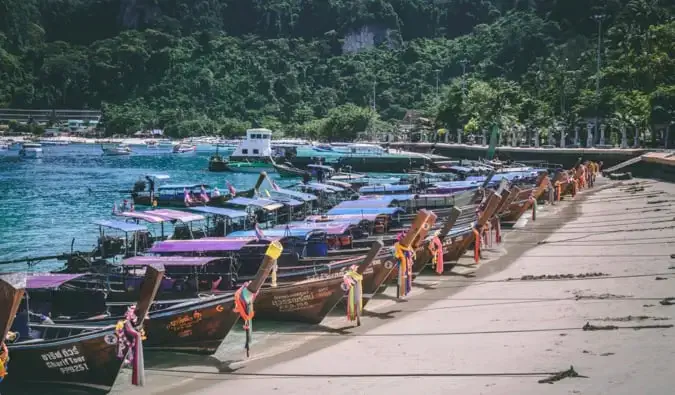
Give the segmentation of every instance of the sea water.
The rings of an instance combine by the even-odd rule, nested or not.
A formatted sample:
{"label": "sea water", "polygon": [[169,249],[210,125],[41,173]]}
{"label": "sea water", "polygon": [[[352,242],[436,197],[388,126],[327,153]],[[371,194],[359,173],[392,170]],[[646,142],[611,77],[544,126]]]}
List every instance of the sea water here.
{"label": "sea water", "polygon": [[[71,251],[72,240],[74,250],[90,252],[96,245],[99,234],[97,226],[91,223],[96,220],[111,219],[113,203],[120,204],[125,198],[131,201],[129,193],[135,181],[147,174],[165,174],[171,177],[166,183],[203,183],[218,187],[223,193],[227,192],[226,179],[238,190],[250,189],[258,179],[258,174],[228,173],[215,173],[207,171],[209,156],[213,153],[205,150],[187,154],[173,154],[170,147],[154,149],[132,146],[133,154],[128,156],[103,156],[100,145],[72,144],[67,146],[43,146],[43,157],[38,159],[23,159],[11,151],[3,151],[0,155],[0,261],[28,257],[55,255]],[[30,267],[25,263],[0,265],[1,272],[23,270],[47,271],[62,266],[58,261],[49,261]],[[280,186],[297,183],[297,179],[278,179],[275,174],[269,174]]]}

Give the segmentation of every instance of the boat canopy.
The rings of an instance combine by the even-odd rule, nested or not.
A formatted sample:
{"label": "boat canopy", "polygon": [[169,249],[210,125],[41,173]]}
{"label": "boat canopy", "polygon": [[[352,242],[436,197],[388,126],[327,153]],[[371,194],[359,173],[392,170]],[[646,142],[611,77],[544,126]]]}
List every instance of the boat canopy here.
{"label": "boat canopy", "polygon": [[352,215],[366,214],[385,215],[393,215],[399,212],[404,212],[404,210],[400,208],[396,207],[376,207],[374,208],[333,208],[326,213],[329,215],[345,215],[343,214]]}
{"label": "boat canopy", "polygon": [[330,179],[328,180],[326,180],[326,184],[333,186],[339,187],[341,188],[348,189],[352,187],[352,184],[346,182]]}
{"label": "boat canopy", "polygon": [[288,189],[279,188],[275,190],[272,190],[271,192],[289,196],[306,202],[308,201],[312,201],[317,200],[317,197],[314,195],[297,191],[290,190]]}
{"label": "boat canopy", "polygon": [[337,209],[350,208],[382,208],[387,207],[391,204],[391,200],[377,199],[366,199],[362,200],[356,200],[344,201],[333,207]]}
{"label": "boat canopy", "polygon": [[202,215],[175,210],[169,209],[158,209],[151,211],[152,215],[157,216],[163,218],[167,220],[173,220],[180,221],[184,223],[188,223],[190,222],[203,220],[206,218]]}
{"label": "boat canopy", "polygon": [[30,274],[26,276],[26,289],[54,289],[59,287],[65,283],[72,280],[86,275],[88,273],[66,274],[39,273],[41,274]]}
{"label": "boat canopy", "polygon": [[216,261],[222,259],[221,257],[194,257],[172,256],[139,256],[122,260],[122,266],[144,266],[156,264],[160,264],[166,266],[203,266],[213,261]]}
{"label": "boat canopy", "polygon": [[206,184],[200,183],[197,184],[170,184],[162,185],[158,187],[158,190],[173,190],[194,189],[203,186],[209,190],[210,186]]}
{"label": "boat canopy", "polygon": [[[284,224],[283,228],[265,229],[261,231],[265,239],[270,238],[276,238],[293,237],[307,239],[315,233],[320,233],[320,231],[310,228],[287,228]],[[236,238],[247,237],[255,237],[256,233],[255,230],[248,230],[246,231],[240,231],[234,232],[228,235],[227,238],[238,237]]]}
{"label": "boat canopy", "polygon": [[246,217],[248,215],[245,211],[241,210],[236,210],[224,208],[209,206],[199,206],[187,208],[188,210],[202,213],[222,216],[234,219]]}
{"label": "boat canopy", "polygon": [[375,221],[380,214],[343,214],[339,215],[311,215],[306,218],[306,222],[314,223],[331,222],[331,221],[349,223],[357,225],[362,221],[366,220],[369,221]]}
{"label": "boat canopy", "polygon": [[384,184],[385,185],[370,185],[361,187],[359,190],[360,193],[366,193],[389,192],[403,192],[411,190],[411,185]]}
{"label": "boat canopy", "polygon": [[122,221],[110,220],[99,220],[92,223],[104,227],[122,231],[125,232],[133,232],[146,231],[148,230],[146,226]]}
{"label": "boat canopy", "polygon": [[298,221],[296,222],[290,223],[287,225],[279,225],[274,228],[274,230],[278,229],[285,230],[287,227],[293,230],[299,229],[312,230],[319,230],[324,232],[329,235],[340,235],[346,232],[351,227],[355,225],[347,222],[304,222]]}
{"label": "boat canopy", "polygon": [[420,195],[410,194],[392,194],[388,195],[364,195],[359,197],[358,201],[365,201],[378,200],[391,202],[396,201],[407,201],[412,200]]}
{"label": "boat canopy", "polygon": [[284,206],[281,204],[272,200],[257,198],[259,199],[254,199],[243,197],[237,197],[227,201],[227,203],[245,206],[256,206],[268,211],[274,211]]}
{"label": "boat canopy", "polygon": [[121,212],[116,214],[116,215],[124,217],[142,220],[146,221],[150,223],[162,223],[167,221],[167,219],[151,214],[147,212],[130,211],[128,212]]}
{"label": "boat canopy", "polygon": [[288,206],[295,207],[304,204],[304,203],[305,202],[294,199],[287,197],[282,197],[278,196],[276,197],[272,197],[271,200],[281,203]]}
{"label": "boat canopy", "polygon": [[332,185],[314,182],[309,182],[311,183],[304,184],[304,186],[318,191],[331,192],[342,192],[346,189]]}
{"label": "boat canopy", "polygon": [[153,253],[176,253],[199,252],[228,251],[239,251],[243,247],[252,242],[256,242],[258,240],[252,236],[247,238],[207,238],[191,240],[172,240],[156,243],[149,251]]}

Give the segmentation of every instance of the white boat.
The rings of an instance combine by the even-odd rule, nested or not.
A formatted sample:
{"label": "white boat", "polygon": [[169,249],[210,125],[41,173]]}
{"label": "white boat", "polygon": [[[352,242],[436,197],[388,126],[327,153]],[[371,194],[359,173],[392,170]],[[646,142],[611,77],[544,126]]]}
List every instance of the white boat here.
{"label": "white boat", "polygon": [[158,141],[154,140],[149,140],[147,141],[146,142],[146,148],[151,149],[155,149],[159,148],[160,145]]}
{"label": "white boat", "polygon": [[23,158],[38,158],[42,157],[42,145],[37,143],[23,143],[20,151],[19,152],[19,156]]}
{"label": "white boat", "polygon": [[131,148],[126,144],[119,144],[119,145],[112,147],[106,147],[102,145],[101,146],[102,152],[103,150],[103,155],[108,156],[117,156],[130,155],[132,152]]}
{"label": "white boat", "polygon": [[8,151],[10,146],[9,144],[5,143],[0,143],[0,151]]}
{"label": "white boat", "polygon": [[178,154],[195,152],[197,147],[193,144],[192,144],[181,143],[173,147],[173,153],[178,153]]}
{"label": "white boat", "polygon": [[59,146],[68,145],[71,143],[70,142],[66,140],[50,139],[40,139],[39,142],[43,145],[48,145]]}

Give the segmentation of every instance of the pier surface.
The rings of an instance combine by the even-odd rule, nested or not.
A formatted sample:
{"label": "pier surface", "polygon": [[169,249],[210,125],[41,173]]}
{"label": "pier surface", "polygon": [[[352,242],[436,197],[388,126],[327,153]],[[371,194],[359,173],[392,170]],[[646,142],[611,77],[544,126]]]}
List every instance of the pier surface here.
{"label": "pier surface", "polygon": [[[669,256],[675,252],[675,184],[638,180],[609,183],[603,179],[596,188],[582,192],[576,199],[541,209],[536,222],[522,223],[507,233],[504,245],[485,253],[486,260],[476,268],[467,259],[455,268],[455,275],[423,275],[415,281],[415,291],[406,302],[397,302],[386,296],[369,304],[361,328],[352,328],[343,317],[332,317],[320,327],[278,334],[255,346],[250,361],[233,363],[222,357],[219,363],[197,363],[187,356],[181,366],[149,368],[147,387],[134,389],[119,384],[114,393],[175,395],[182,394],[219,395],[225,393],[281,394],[450,394],[659,394],[672,392],[672,364],[675,359],[675,327],[675,302],[665,298],[674,297],[675,261]],[[554,374],[571,368],[584,377],[567,377],[550,384],[538,383]],[[241,350],[228,360],[243,360]]]}

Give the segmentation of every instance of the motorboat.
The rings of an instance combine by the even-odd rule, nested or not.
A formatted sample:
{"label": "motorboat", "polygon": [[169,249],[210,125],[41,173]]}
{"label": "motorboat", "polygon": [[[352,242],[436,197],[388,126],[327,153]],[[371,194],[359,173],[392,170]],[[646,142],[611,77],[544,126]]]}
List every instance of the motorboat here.
{"label": "motorboat", "polygon": [[23,158],[38,158],[42,157],[42,145],[38,143],[23,143],[21,148],[19,152],[19,156]]}
{"label": "motorboat", "polygon": [[181,143],[173,147],[173,153],[179,154],[190,153],[196,152],[196,145],[192,144]]}
{"label": "motorboat", "polygon": [[101,148],[103,152],[103,155],[108,156],[119,156],[130,155],[132,152],[131,148],[126,144],[119,144],[119,145],[112,147],[106,147],[102,145]]}

